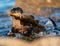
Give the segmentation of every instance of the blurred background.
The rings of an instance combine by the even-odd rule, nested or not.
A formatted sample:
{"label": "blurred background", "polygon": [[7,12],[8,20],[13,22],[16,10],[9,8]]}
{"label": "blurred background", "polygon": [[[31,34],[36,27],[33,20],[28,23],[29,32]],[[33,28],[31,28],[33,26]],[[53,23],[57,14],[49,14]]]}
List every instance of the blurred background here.
{"label": "blurred background", "polygon": [[[60,46],[60,37],[46,37],[49,36],[60,36],[60,0],[0,0],[0,37],[4,37],[2,38],[0,38],[0,46]],[[12,26],[12,17],[10,17],[8,13],[11,8],[15,7],[21,7],[23,10],[25,14],[30,15],[30,14],[34,15],[35,19],[39,20],[40,24],[44,26],[45,26],[46,30],[47,30],[44,35],[47,36],[42,38],[41,38],[31,43],[32,42],[27,42],[20,39],[19,40],[14,38],[3,38],[9,35],[6,33],[11,32]],[[53,23],[49,18],[49,17],[55,22],[57,29],[55,29],[55,27]],[[38,36],[41,36],[39,33]],[[16,43],[17,41],[17,45]]]}

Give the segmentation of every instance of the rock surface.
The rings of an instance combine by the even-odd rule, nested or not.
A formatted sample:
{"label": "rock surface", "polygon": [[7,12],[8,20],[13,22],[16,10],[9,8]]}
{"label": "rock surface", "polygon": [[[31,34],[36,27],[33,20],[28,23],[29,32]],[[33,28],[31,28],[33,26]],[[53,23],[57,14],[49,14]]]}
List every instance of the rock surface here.
{"label": "rock surface", "polygon": [[29,13],[33,14],[37,14],[40,15],[41,13],[45,14],[41,9],[41,8],[46,7],[56,7],[54,8],[59,7],[60,7],[59,3],[60,5],[60,0],[16,0],[15,6],[19,6],[19,7],[23,8],[23,10],[29,14]]}
{"label": "rock surface", "polygon": [[42,38],[41,38],[37,40],[30,42],[25,41],[20,39],[12,38],[0,38],[0,46],[60,46],[60,37],[44,37]]}

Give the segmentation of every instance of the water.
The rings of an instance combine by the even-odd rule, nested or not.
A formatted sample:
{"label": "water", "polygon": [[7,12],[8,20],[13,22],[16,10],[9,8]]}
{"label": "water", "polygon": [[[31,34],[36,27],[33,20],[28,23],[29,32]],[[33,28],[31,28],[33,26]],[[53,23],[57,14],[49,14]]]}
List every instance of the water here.
{"label": "water", "polygon": [[9,9],[12,8],[15,3],[16,0],[0,0],[0,32],[0,36],[7,36],[7,33],[10,32],[11,32],[12,26],[12,18],[7,16],[5,16],[5,17],[1,15],[2,14],[6,14]]}
{"label": "water", "polygon": [[11,32],[12,26],[12,18],[7,16],[3,17],[5,16],[0,16],[0,36],[7,36],[7,33],[10,32]]}
{"label": "water", "polygon": [[[51,21],[47,18],[43,17],[39,17],[41,18],[40,21],[41,24],[46,27],[47,32],[45,33],[48,35],[53,36],[56,35],[54,36],[59,35],[60,37],[60,8],[46,8],[42,9],[45,11],[49,11],[49,10],[54,12],[48,16],[53,19],[55,21],[57,29],[56,30],[52,22],[53,21]],[[55,35],[53,35],[53,34],[54,34]]]}

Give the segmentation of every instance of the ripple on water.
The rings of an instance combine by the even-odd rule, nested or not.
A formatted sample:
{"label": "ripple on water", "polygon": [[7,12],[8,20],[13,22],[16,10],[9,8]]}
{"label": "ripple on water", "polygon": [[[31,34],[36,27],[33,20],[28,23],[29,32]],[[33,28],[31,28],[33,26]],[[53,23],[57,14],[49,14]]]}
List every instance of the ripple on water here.
{"label": "ripple on water", "polygon": [[6,36],[8,32],[10,32],[12,28],[12,18],[10,17],[3,17],[3,15],[0,19],[0,36]]}

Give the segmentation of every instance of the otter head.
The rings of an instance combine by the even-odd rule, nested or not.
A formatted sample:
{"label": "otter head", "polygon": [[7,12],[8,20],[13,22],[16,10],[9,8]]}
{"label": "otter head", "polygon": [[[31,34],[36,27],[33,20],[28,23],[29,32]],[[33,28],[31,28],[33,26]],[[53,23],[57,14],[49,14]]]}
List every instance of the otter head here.
{"label": "otter head", "polygon": [[10,15],[16,18],[20,18],[19,17],[23,15],[21,15],[23,12],[22,8],[18,7],[16,7],[12,9],[11,9],[10,13],[11,11]]}

